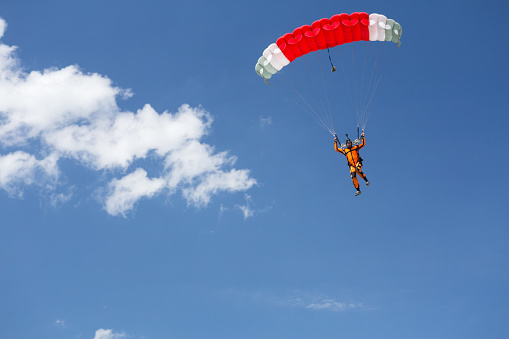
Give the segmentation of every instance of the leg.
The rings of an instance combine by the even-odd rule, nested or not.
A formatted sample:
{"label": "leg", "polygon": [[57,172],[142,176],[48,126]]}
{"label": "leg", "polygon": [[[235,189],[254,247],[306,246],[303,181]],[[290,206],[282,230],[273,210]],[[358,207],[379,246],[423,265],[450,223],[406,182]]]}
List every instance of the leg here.
{"label": "leg", "polygon": [[350,166],[350,172],[354,187],[359,191],[359,186],[358,179],[356,177],[356,167]]}
{"label": "leg", "polygon": [[356,171],[361,177],[362,178],[367,182],[368,182],[368,180],[366,176],[362,171],[362,163],[358,162],[360,163],[357,163],[356,167]]}

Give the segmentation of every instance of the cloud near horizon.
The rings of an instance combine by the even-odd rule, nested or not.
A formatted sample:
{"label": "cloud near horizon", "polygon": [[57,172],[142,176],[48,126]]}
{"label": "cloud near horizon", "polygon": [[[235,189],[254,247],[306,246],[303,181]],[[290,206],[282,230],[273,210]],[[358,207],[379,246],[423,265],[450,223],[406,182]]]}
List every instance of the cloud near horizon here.
{"label": "cloud near horizon", "polygon": [[123,332],[115,332],[111,329],[102,329],[97,330],[95,333],[94,339],[117,339],[126,338],[129,336]]}
{"label": "cloud near horizon", "polygon": [[[95,73],[84,73],[78,66],[73,65],[59,69],[25,72],[20,65],[15,46],[8,46],[0,42],[0,187],[11,197],[21,198],[27,186],[37,186],[45,190],[55,190],[64,180],[65,175],[58,166],[59,159],[72,159],[82,166],[93,170],[107,180],[98,191],[105,211],[110,215],[123,216],[134,208],[139,200],[152,198],[159,194],[173,195],[179,192],[190,206],[205,207],[214,195],[220,192],[245,192],[257,183],[248,170],[234,168],[236,157],[224,152],[216,152],[215,147],[201,141],[210,132],[213,120],[212,115],[201,107],[191,107],[185,103],[174,113],[169,112],[157,113],[149,103],[134,113],[122,111],[117,104],[117,99],[127,99],[133,95],[131,91],[115,87],[109,77]],[[0,40],[5,32],[7,25],[0,17]],[[149,160],[158,170],[142,165],[143,160]]]}
{"label": "cloud near horizon", "polygon": [[330,311],[337,312],[349,310],[368,310],[362,303],[355,302],[351,302],[339,301],[333,298],[301,294],[302,295],[297,295],[290,298],[288,300],[290,304],[296,307],[301,307],[309,310],[318,311]]}

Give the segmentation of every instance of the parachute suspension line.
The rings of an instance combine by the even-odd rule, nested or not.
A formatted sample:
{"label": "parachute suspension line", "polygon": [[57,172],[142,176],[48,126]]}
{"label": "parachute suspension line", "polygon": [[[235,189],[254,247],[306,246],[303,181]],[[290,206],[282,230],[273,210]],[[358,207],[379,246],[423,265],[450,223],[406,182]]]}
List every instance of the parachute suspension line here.
{"label": "parachute suspension line", "polygon": [[305,84],[301,78],[298,73],[293,66],[294,65],[290,63],[289,65],[295,75],[295,76],[299,81],[303,88],[306,89],[307,86]]}
{"label": "parachute suspension line", "polygon": [[[362,68],[362,74],[362,78],[359,79],[360,81],[359,99],[358,97],[359,106],[357,107],[361,108],[358,113],[359,114],[359,118],[357,120],[357,126],[358,128],[360,124],[359,122],[362,118],[362,102],[363,94],[362,92],[364,88],[364,73],[366,65],[366,63],[364,60],[364,64],[363,62],[362,67],[360,65],[359,67]],[[362,48],[359,48],[359,59],[364,56],[362,52]]]}
{"label": "parachute suspension line", "polygon": [[368,96],[371,92],[371,94],[364,107],[364,126],[367,122],[367,120],[371,114],[371,103],[379,83],[380,83],[381,73],[381,65],[383,58],[384,50],[387,43],[378,43],[379,47],[379,53],[374,53],[376,56],[374,64],[374,71],[373,76],[372,89],[370,86],[370,91],[368,91]]}
{"label": "parachute suspension line", "polygon": [[[326,97],[329,109],[329,114],[328,118],[330,122],[330,126],[333,131],[334,131],[333,121],[332,116],[332,111],[330,106],[330,102],[328,96],[328,92],[326,86],[322,64],[320,56],[320,53],[318,53],[319,62],[324,90]],[[332,62],[330,58],[330,52],[329,54],[329,59],[332,65]],[[334,70],[332,71],[335,71],[334,65],[333,68]]]}
{"label": "parachute suspension line", "polygon": [[352,44],[352,64],[353,74],[354,90],[355,110],[356,115],[357,119],[357,125],[359,125],[360,119],[359,106],[358,102],[357,89],[356,83],[357,83],[356,79],[356,75],[355,50],[355,44]]}
{"label": "parachute suspension line", "polygon": [[291,86],[289,82],[282,76],[283,79],[286,83],[288,87],[294,91],[307,106],[307,108],[300,103],[296,100],[294,98],[290,97],[290,99],[303,109],[309,116],[315,120],[317,124],[318,124],[331,133],[333,132],[318,118],[319,116],[314,110],[313,108],[302,96],[293,86]]}
{"label": "parachute suspension line", "polygon": [[319,125],[325,129],[330,133],[332,133],[332,131],[330,130],[318,120],[316,118],[313,114],[311,114],[307,108],[300,102],[294,98],[289,96],[286,96],[298,106],[302,108],[302,110],[309,114]]}
{"label": "parachute suspension line", "polygon": [[[377,88],[380,83],[388,62],[388,61],[392,59],[395,49],[391,49],[388,56],[384,58],[381,62],[380,70],[378,79],[375,86],[374,90],[375,92]],[[366,109],[368,112],[366,120],[365,121],[365,125],[371,114],[371,108],[372,100],[371,102],[372,97],[371,97]]]}
{"label": "parachute suspension line", "polygon": [[380,82],[382,78],[385,63],[387,59],[388,58],[382,58],[383,53],[385,44],[382,44],[379,60],[377,60],[377,72],[375,75],[375,79],[373,91],[371,96],[367,104],[365,109],[366,111],[366,118],[365,125],[371,114],[371,108],[372,100]]}
{"label": "parachute suspension line", "polygon": [[307,101],[295,87],[291,85],[283,75],[284,74],[280,74],[280,75],[283,79],[289,88],[291,88],[300,98],[306,105],[309,109],[309,110],[304,107],[301,105],[299,105],[305,109],[303,110],[311,116],[311,117],[315,119],[317,123],[327,130],[333,135],[333,131],[325,124],[323,122],[320,118],[320,116]]}
{"label": "parachute suspension line", "polygon": [[[320,101],[321,102],[323,111],[321,113],[318,109],[318,112],[315,112],[315,119],[319,121],[322,125],[326,126],[329,131],[333,130],[332,125],[331,127],[331,122],[327,120],[327,110],[324,105],[322,97],[319,92],[318,87],[315,82],[306,60],[307,59],[303,58],[305,64],[308,70],[309,75],[312,81]],[[329,104],[329,108],[330,110],[330,106]]]}
{"label": "parachute suspension line", "polygon": [[[366,93],[367,95],[366,100],[363,105],[362,112],[363,110],[363,117],[365,117],[370,95],[374,76],[376,78],[375,74],[376,72],[376,68],[378,60],[378,58],[376,58],[377,52],[376,54],[376,50],[373,54],[375,58],[375,61],[373,62],[373,66],[371,70],[370,80],[369,80]],[[375,44],[379,42],[374,42]]]}
{"label": "parachute suspension line", "polygon": [[[328,105],[329,109],[328,113],[327,110],[323,101],[322,95],[320,95],[320,93],[313,76],[311,71],[305,58],[304,59],[305,63],[310,77],[311,79],[318,98],[319,98],[324,114],[323,115],[325,122],[328,126],[330,130],[334,130],[331,115],[330,104]],[[328,100],[328,96],[327,101],[329,104]],[[319,120],[322,120],[322,116],[321,119]]]}
{"label": "parachute suspension line", "polygon": [[331,133],[332,135],[333,131],[329,130],[326,126],[322,124],[322,122],[317,119],[314,115],[310,113],[308,109],[300,102],[294,98],[288,96],[295,104],[302,108],[302,110],[309,114],[311,118],[313,118],[317,124],[318,124],[330,133]]}
{"label": "parachute suspension line", "polygon": [[331,66],[331,72],[335,72],[336,70],[336,69],[333,64],[331,59],[330,52],[329,48],[327,46],[328,55]]}
{"label": "parachute suspension line", "polygon": [[361,112],[362,116],[361,121],[362,119],[362,125],[365,126],[366,116],[366,107],[370,97],[372,83],[376,73],[376,58],[377,52],[376,54],[377,49],[373,47],[373,42],[369,42],[367,45],[368,50],[367,51],[366,59],[368,65],[373,64],[373,68],[371,69],[371,73],[365,92],[364,90],[365,96],[362,102]]}
{"label": "parachute suspension line", "polygon": [[[380,65],[384,49],[385,43],[381,42],[380,53],[378,53],[374,63],[371,75],[367,93],[369,97],[363,108],[363,125],[365,126],[367,122],[367,118],[370,114],[368,111],[369,108],[380,79]],[[379,42],[374,42],[377,43]]]}
{"label": "parachute suspension line", "polygon": [[361,121],[362,121],[364,117],[364,113],[362,109],[364,105],[364,101],[362,100],[366,100],[364,97],[364,84],[365,76],[366,64],[368,60],[369,62],[369,49],[370,45],[371,44],[367,43],[365,45],[366,47],[364,51],[364,56],[363,71],[360,96],[361,117]]}
{"label": "parachute suspension line", "polygon": [[[379,75],[378,82],[377,80],[376,86],[373,92],[373,94],[376,90],[378,86],[381,81],[384,71],[385,71],[388,60],[392,60],[391,59],[394,53],[395,49],[392,49],[389,53],[389,55],[382,60]],[[371,114],[371,110],[370,109],[372,102],[372,95],[370,99],[366,108],[367,112],[367,115],[365,120],[363,129],[364,129]]]}
{"label": "parachute suspension line", "polygon": [[349,83],[348,82],[348,78],[346,74],[343,61],[339,49],[337,49],[342,68],[343,73],[345,81],[349,96],[352,107],[352,109],[354,112],[355,115],[355,107],[353,103],[350,87]]}
{"label": "parachute suspension line", "polygon": [[313,76],[310,70],[307,62],[305,58],[304,60],[309,76],[310,77],[314,88],[317,96],[319,98],[321,106],[322,106],[322,109],[325,113],[326,109],[325,106],[323,102],[322,96],[321,96],[317,87]]}
{"label": "parachute suspension line", "polygon": [[[325,113],[323,114],[318,113],[315,109],[313,109],[311,103],[310,105],[301,94],[296,89],[292,87],[294,91],[305,103],[312,111],[315,114],[311,115],[322,125],[327,127],[326,128],[327,130],[331,130],[330,125],[329,127],[325,121],[324,123],[323,117]],[[303,89],[308,93],[310,92],[307,87],[305,83],[299,75],[298,73],[293,66],[293,64],[289,64],[293,72],[301,84]],[[285,80],[289,85],[289,82]]]}

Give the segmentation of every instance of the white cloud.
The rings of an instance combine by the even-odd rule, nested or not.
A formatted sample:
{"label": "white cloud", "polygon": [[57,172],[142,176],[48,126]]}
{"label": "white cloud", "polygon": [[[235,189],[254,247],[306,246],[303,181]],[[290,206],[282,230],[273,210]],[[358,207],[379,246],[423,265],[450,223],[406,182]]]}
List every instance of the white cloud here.
{"label": "white cloud", "polygon": [[125,212],[133,208],[135,203],[142,198],[150,198],[164,187],[165,181],[157,178],[153,179],[148,178],[145,170],[139,168],[120,179],[114,179],[109,185],[109,191],[105,203],[105,208],[108,213],[112,215],[125,215]]}
{"label": "white cloud", "polygon": [[113,330],[109,329],[98,329],[95,334],[94,339],[114,339],[127,338],[126,334],[122,332],[114,332]]}
{"label": "white cloud", "polygon": [[250,206],[251,196],[247,194],[245,196],[245,204],[241,205],[236,205],[235,207],[241,210],[242,213],[244,217],[244,219],[254,216],[255,212]]}
{"label": "white cloud", "polygon": [[239,205],[237,206],[242,212],[245,220],[246,219],[250,217],[254,216],[254,210],[253,210],[247,205]]}
{"label": "white cloud", "polygon": [[89,124],[81,125],[73,124],[55,131],[45,136],[45,141],[63,154],[81,161],[85,164],[98,170],[117,168],[115,167],[126,168],[137,159],[146,158],[150,152],[155,152],[157,156],[161,157],[169,153],[170,155],[181,150],[184,144],[190,140],[196,140],[205,135],[212,121],[210,115],[201,108],[192,108],[187,105],[182,105],[176,114],[166,112],[159,114],[149,105],[147,105],[136,113],[119,113],[110,119],[103,117],[91,120]]}
{"label": "white cloud", "polygon": [[7,27],[7,23],[3,20],[0,19],[0,38],[2,38]]}
{"label": "white cloud", "polygon": [[1,77],[0,86],[0,111],[2,115],[2,124],[0,124],[0,141],[7,146],[24,144],[30,139],[38,137],[44,133],[52,133],[60,128],[98,117],[115,113],[118,109],[115,97],[123,91],[111,85],[111,80],[98,74],[84,74],[75,66],[69,66],[62,69],[52,69],[42,72],[34,71],[28,74],[19,74],[19,69],[15,72],[9,71]]}
{"label": "white cloud", "polygon": [[71,199],[73,195],[73,187],[71,187],[68,193],[54,193],[50,194],[49,198],[49,202],[51,206],[56,207],[62,205],[71,200]]}
{"label": "white cloud", "polygon": [[212,195],[217,193],[219,191],[233,192],[244,191],[256,184],[256,180],[249,177],[249,170],[240,170],[232,169],[226,172],[221,170],[214,171],[207,174],[201,178],[199,184],[195,186],[188,186],[182,190],[184,197],[187,199],[188,203],[199,206],[203,206],[208,204]]}
{"label": "white cloud", "polygon": [[272,125],[272,117],[270,116],[266,118],[262,117],[260,117],[260,126],[264,127],[265,126]]}
{"label": "white cloud", "polygon": [[22,151],[18,151],[4,155],[0,155],[0,188],[6,191],[12,196],[16,196],[21,197],[23,192],[23,186],[43,182],[50,184],[58,178],[59,173],[56,162],[58,158],[53,154],[41,160],[37,160],[35,156]]}
{"label": "white cloud", "polygon": [[327,297],[322,297],[314,295],[306,294],[298,294],[300,295],[293,296],[288,299],[288,303],[293,306],[315,311],[331,311],[335,312],[358,309],[359,310],[361,309],[366,310],[367,308],[361,303],[339,301],[333,298]]}
{"label": "white cloud", "polygon": [[65,320],[63,320],[57,319],[55,322],[55,326],[61,327],[64,328],[66,327]]}
{"label": "white cloud", "polygon": [[234,289],[221,290],[223,300],[231,299],[238,303],[246,304],[250,302],[262,303],[285,309],[291,308],[307,310],[310,312],[320,311],[325,312],[340,312],[357,310],[364,311],[374,310],[374,308],[370,308],[359,302],[345,301],[337,300],[340,298],[323,296],[322,294],[314,292],[296,291],[289,293],[286,291],[277,291],[268,289],[256,290]]}
{"label": "white cloud", "polygon": [[319,300],[311,303],[305,306],[305,308],[313,310],[322,310],[339,311],[343,311],[349,309],[359,309],[364,308],[362,304],[349,303],[341,302],[330,299],[322,299],[324,300]]}
{"label": "white cloud", "polygon": [[[62,174],[58,166],[59,159],[73,159],[79,164],[96,171],[100,177],[109,182],[102,191],[101,199],[108,214],[125,216],[140,199],[147,199],[163,193],[170,195],[180,192],[189,205],[202,207],[209,203],[213,195],[222,192],[243,192],[257,183],[250,175],[249,169],[234,169],[236,157],[224,152],[217,152],[213,146],[206,144],[202,140],[210,131],[213,120],[211,114],[201,107],[194,108],[184,104],[174,113],[166,112],[158,113],[148,104],[135,113],[122,111],[117,104],[118,99],[131,97],[131,91],[116,87],[107,76],[84,72],[74,65],[59,69],[24,72],[16,55],[16,47],[0,44],[0,188],[8,192],[10,196],[22,197],[23,187],[36,184],[53,190]],[[51,204],[63,203],[73,196],[69,194],[50,194]],[[5,31],[6,23],[0,17],[0,38]],[[120,179],[114,176],[122,172]],[[10,153],[1,152],[8,149]]]}
{"label": "white cloud", "polygon": [[223,214],[229,210],[229,208],[224,206],[222,203],[219,208],[218,217],[220,219],[222,218]]}

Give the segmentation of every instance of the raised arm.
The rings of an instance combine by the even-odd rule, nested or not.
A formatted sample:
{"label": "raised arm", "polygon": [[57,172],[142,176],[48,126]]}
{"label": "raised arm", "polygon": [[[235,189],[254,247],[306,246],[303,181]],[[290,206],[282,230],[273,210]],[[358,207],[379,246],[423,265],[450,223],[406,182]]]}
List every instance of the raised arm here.
{"label": "raised arm", "polygon": [[334,139],[334,143],[335,149],[336,151],[341,153],[344,154],[343,148],[342,150],[339,146],[338,148],[338,139],[336,138]]}
{"label": "raised arm", "polygon": [[358,150],[365,146],[365,137],[364,133],[362,133],[361,138],[361,142],[360,144],[355,146],[356,149]]}

